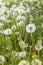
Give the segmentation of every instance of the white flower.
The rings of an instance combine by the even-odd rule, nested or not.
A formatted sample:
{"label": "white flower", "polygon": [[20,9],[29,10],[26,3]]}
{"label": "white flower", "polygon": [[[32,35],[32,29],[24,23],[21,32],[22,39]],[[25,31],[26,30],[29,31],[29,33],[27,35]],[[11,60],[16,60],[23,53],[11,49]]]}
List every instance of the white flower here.
{"label": "white flower", "polygon": [[37,42],[37,44],[42,44],[42,40],[40,38]]}
{"label": "white flower", "polygon": [[[38,59],[36,59],[36,65],[43,65],[42,64],[42,62]],[[31,65],[35,65],[34,63],[34,59],[31,63]]]}
{"label": "white flower", "polygon": [[17,23],[18,28],[19,27],[25,24],[23,23],[25,22],[21,21]]}
{"label": "white flower", "polygon": [[35,46],[35,49],[39,51],[40,50],[42,50],[43,46],[39,43],[38,42]]}
{"label": "white flower", "polygon": [[19,53],[19,57],[25,57],[26,55],[26,51],[23,51]]}
{"label": "white flower", "polygon": [[0,16],[4,14],[5,10],[4,6],[3,5],[1,9],[0,7]]}
{"label": "white flower", "polygon": [[15,51],[12,51],[12,56],[15,57],[13,56],[18,57],[19,56],[19,52]]}
{"label": "white flower", "polygon": [[10,11],[15,11],[13,10],[17,7],[15,3],[13,6],[12,4],[12,8],[11,6]]}
{"label": "white flower", "polygon": [[13,30],[16,30],[16,25],[14,25],[10,28]]}
{"label": "white flower", "polygon": [[37,44],[35,44],[35,49],[38,50],[42,50],[43,46],[42,45],[42,40],[40,38],[37,42]]}
{"label": "white flower", "polygon": [[5,21],[7,20],[7,17],[4,15],[0,17],[0,20]]}
{"label": "white flower", "polygon": [[25,17],[20,15],[18,15],[17,18],[17,20],[25,20]]}
{"label": "white flower", "polygon": [[2,55],[0,55],[0,64],[4,63],[5,61],[5,57]]}
{"label": "white flower", "polygon": [[7,20],[6,19],[6,23],[9,23],[13,21]]}
{"label": "white flower", "polygon": [[29,33],[31,33],[35,32],[36,28],[35,24],[28,24],[26,27],[26,31]]}
{"label": "white flower", "polygon": [[5,31],[4,29],[4,34],[7,35],[13,34],[12,33],[11,29],[6,29]]}
{"label": "white flower", "polygon": [[22,8],[18,8],[18,12],[19,14],[23,14],[24,12],[24,10]]}
{"label": "white flower", "polygon": [[4,24],[0,22],[0,27],[4,26]]}
{"label": "white flower", "polygon": [[30,63],[29,62],[25,60],[21,60],[18,65],[30,65]]}
{"label": "white flower", "polygon": [[23,49],[27,48],[28,47],[28,43],[27,45],[24,41],[21,40],[19,43],[20,48]]}
{"label": "white flower", "polygon": [[30,9],[31,8],[27,7],[26,12],[29,13],[30,13]]}
{"label": "white flower", "polygon": [[17,6],[15,10],[19,13],[17,14],[23,14],[24,12],[25,7],[24,7],[22,3],[22,6],[20,2],[20,5],[18,7]]}

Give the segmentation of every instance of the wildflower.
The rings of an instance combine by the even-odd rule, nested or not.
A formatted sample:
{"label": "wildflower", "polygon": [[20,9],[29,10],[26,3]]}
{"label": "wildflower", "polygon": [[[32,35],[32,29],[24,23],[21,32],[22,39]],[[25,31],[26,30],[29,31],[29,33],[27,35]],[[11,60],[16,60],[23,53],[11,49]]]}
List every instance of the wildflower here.
{"label": "wildflower", "polygon": [[19,57],[23,57],[22,58],[26,56],[26,51],[19,52],[17,51],[13,51],[12,54],[13,56],[21,58]]}
{"label": "wildflower", "polygon": [[16,26],[14,24],[11,28],[12,30],[16,30]]}
{"label": "wildflower", "polygon": [[24,12],[24,10],[20,7],[22,6],[18,7],[18,9],[17,9],[19,14],[23,14]]}
{"label": "wildflower", "polygon": [[24,16],[18,15],[17,18],[17,20],[24,20],[26,18]]}
{"label": "wildflower", "polygon": [[40,38],[37,42],[37,44],[42,44],[42,40]]}
{"label": "wildflower", "polygon": [[10,23],[11,21],[10,20],[6,20],[6,23]]}
{"label": "wildflower", "polygon": [[0,22],[0,27],[4,26],[4,24]]}
{"label": "wildflower", "polygon": [[4,34],[7,35],[13,34],[12,33],[11,29],[6,29],[5,31],[4,29]]}
{"label": "wildflower", "polygon": [[29,13],[30,13],[30,9],[31,8],[27,7],[26,12]]}
{"label": "wildflower", "polygon": [[29,62],[25,60],[21,60],[18,65],[30,65],[30,63]]}
{"label": "wildflower", "polygon": [[[38,59],[36,59],[36,65],[43,65],[42,64],[42,62]],[[31,65],[35,65],[34,63],[34,59],[31,63]]]}
{"label": "wildflower", "polygon": [[19,53],[19,57],[25,57],[26,55],[26,51],[23,51]]}
{"label": "wildflower", "polygon": [[2,55],[0,55],[0,64],[4,63],[5,61],[5,57]]}
{"label": "wildflower", "polygon": [[26,27],[26,31],[29,33],[31,33],[35,32],[36,28],[35,24],[28,24]]}
{"label": "wildflower", "polygon": [[20,48],[23,49],[27,48],[28,47],[28,43],[27,45],[24,41],[21,40],[19,43]]}
{"label": "wildflower", "polygon": [[25,22],[21,21],[17,23],[17,27],[18,25],[19,27],[23,25],[24,23]]}
{"label": "wildflower", "polygon": [[18,57],[19,56],[19,52],[17,51],[12,51],[12,56],[15,57],[13,56]]}
{"label": "wildflower", "polygon": [[42,44],[42,40],[40,38],[37,42],[36,46],[35,44],[35,49],[39,51],[40,49],[41,51],[43,47]]}
{"label": "wildflower", "polygon": [[3,5],[0,9],[0,16],[4,14],[6,9],[5,5],[4,7]]}
{"label": "wildflower", "polygon": [[43,46],[39,43],[38,42],[35,46],[35,49],[39,51],[40,50],[42,50]]}
{"label": "wildflower", "polygon": [[9,9],[12,11],[17,7],[15,3],[14,5],[11,5],[13,6]]}
{"label": "wildflower", "polygon": [[7,20],[6,16],[4,15],[0,17],[0,20],[5,21]]}

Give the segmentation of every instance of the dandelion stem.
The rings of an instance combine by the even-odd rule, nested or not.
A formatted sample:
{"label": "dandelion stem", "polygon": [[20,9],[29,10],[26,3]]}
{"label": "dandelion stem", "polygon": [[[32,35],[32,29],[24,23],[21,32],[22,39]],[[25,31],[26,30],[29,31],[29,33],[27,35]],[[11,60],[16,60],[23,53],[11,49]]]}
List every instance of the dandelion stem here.
{"label": "dandelion stem", "polygon": [[38,59],[39,57],[39,49],[38,51]]}
{"label": "dandelion stem", "polygon": [[36,65],[36,56],[35,58],[36,53],[34,47],[34,42],[33,37],[31,32],[31,37],[32,45],[32,49],[34,53],[34,64]]}
{"label": "dandelion stem", "polygon": [[31,32],[31,36],[32,46],[34,52],[34,48],[33,39],[32,33]]}

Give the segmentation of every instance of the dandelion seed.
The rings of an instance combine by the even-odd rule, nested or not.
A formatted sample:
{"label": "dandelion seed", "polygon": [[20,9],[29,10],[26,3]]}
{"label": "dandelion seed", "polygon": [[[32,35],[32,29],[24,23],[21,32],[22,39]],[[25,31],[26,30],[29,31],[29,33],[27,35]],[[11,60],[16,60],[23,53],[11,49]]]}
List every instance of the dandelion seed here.
{"label": "dandelion seed", "polygon": [[[36,65],[43,65],[42,64],[42,62],[38,59],[36,59]],[[34,59],[31,63],[31,65],[35,65],[34,63]]]}
{"label": "dandelion seed", "polygon": [[0,17],[0,20],[5,21],[7,20],[6,16],[4,15]]}
{"label": "dandelion seed", "polygon": [[15,51],[12,51],[12,55],[16,57],[20,56],[19,55],[19,52]]}
{"label": "dandelion seed", "polygon": [[19,57],[25,57],[26,55],[26,51],[23,51],[19,53]]}
{"label": "dandelion seed", "polygon": [[11,35],[12,33],[11,29],[6,29],[5,31],[4,29],[4,34],[7,35]]}
{"label": "dandelion seed", "polygon": [[11,30],[16,30],[16,25],[13,25],[11,28]]}
{"label": "dandelion seed", "polygon": [[42,44],[42,40],[40,38],[37,42],[37,44]]}
{"label": "dandelion seed", "polygon": [[39,43],[40,44],[36,44],[35,47],[35,48],[37,51],[42,50],[43,46]]}
{"label": "dandelion seed", "polygon": [[29,61],[23,60],[21,60],[18,65],[30,65]]}
{"label": "dandelion seed", "polygon": [[17,23],[18,28],[19,27],[25,24],[23,23],[25,22],[21,21]]}
{"label": "dandelion seed", "polygon": [[30,8],[28,7],[27,6],[26,13],[30,13]]}
{"label": "dandelion seed", "polygon": [[4,24],[0,22],[0,27],[4,26]]}
{"label": "dandelion seed", "polygon": [[26,26],[26,30],[28,33],[32,33],[36,31],[36,27],[35,24],[29,24]]}
{"label": "dandelion seed", "polygon": [[5,61],[5,57],[2,55],[0,55],[0,64],[3,64]]}
{"label": "dandelion seed", "polygon": [[17,18],[17,20],[24,20],[26,18],[24,16],[18,15]]}
{"label": "dandelion seed", "polygon": [[28,47],[28,43],[27,45],[24,41],[21,40],[19,43],[20,48],[23,49],[27,48]]}

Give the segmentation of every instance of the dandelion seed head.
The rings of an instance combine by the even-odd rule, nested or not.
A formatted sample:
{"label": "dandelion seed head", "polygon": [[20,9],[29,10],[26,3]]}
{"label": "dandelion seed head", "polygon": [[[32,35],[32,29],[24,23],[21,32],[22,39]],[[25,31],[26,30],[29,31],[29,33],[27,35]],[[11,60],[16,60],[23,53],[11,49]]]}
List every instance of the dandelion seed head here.
{"label": "dandelion seed head", "polygon": [[19,53],[19,57],[25,57],[26,55],[26,51],[23,51]]}
{"label": "dandelion seed head", "polygon": [[6,29],[5,31],[4,29],[4,34],[7,35],[11,35],[12,34],[12,30],[10,29]]}
{"label": "dandelion seed head", "polygon": [[37,51],[42,50],[43,46],[41,44],[37,44],[36,43],[35,48]]}
{"label": "dandelion seed head", "polygon": [[23,60],[21,60],[18,65],[30,65],[29,61]]}
{"label": "dandelion seed head", "polygon": [[36,31],[36,27],[35,24],[29,24],[26,26],[26,30],[28,33],[32,33]]}
{"label": "dandelion seed head", "polygon": [[4,63],[5,61],[5,57],[2,55],[0,55],[0,64]]}
{"label": "dandelion seed head", "polygon": [[[43,65],[42,64],[42,62],[38,59],[36,59],[36,65]],[[34,63],[34,59],[31,63],[31,65],[35,65]]]}

